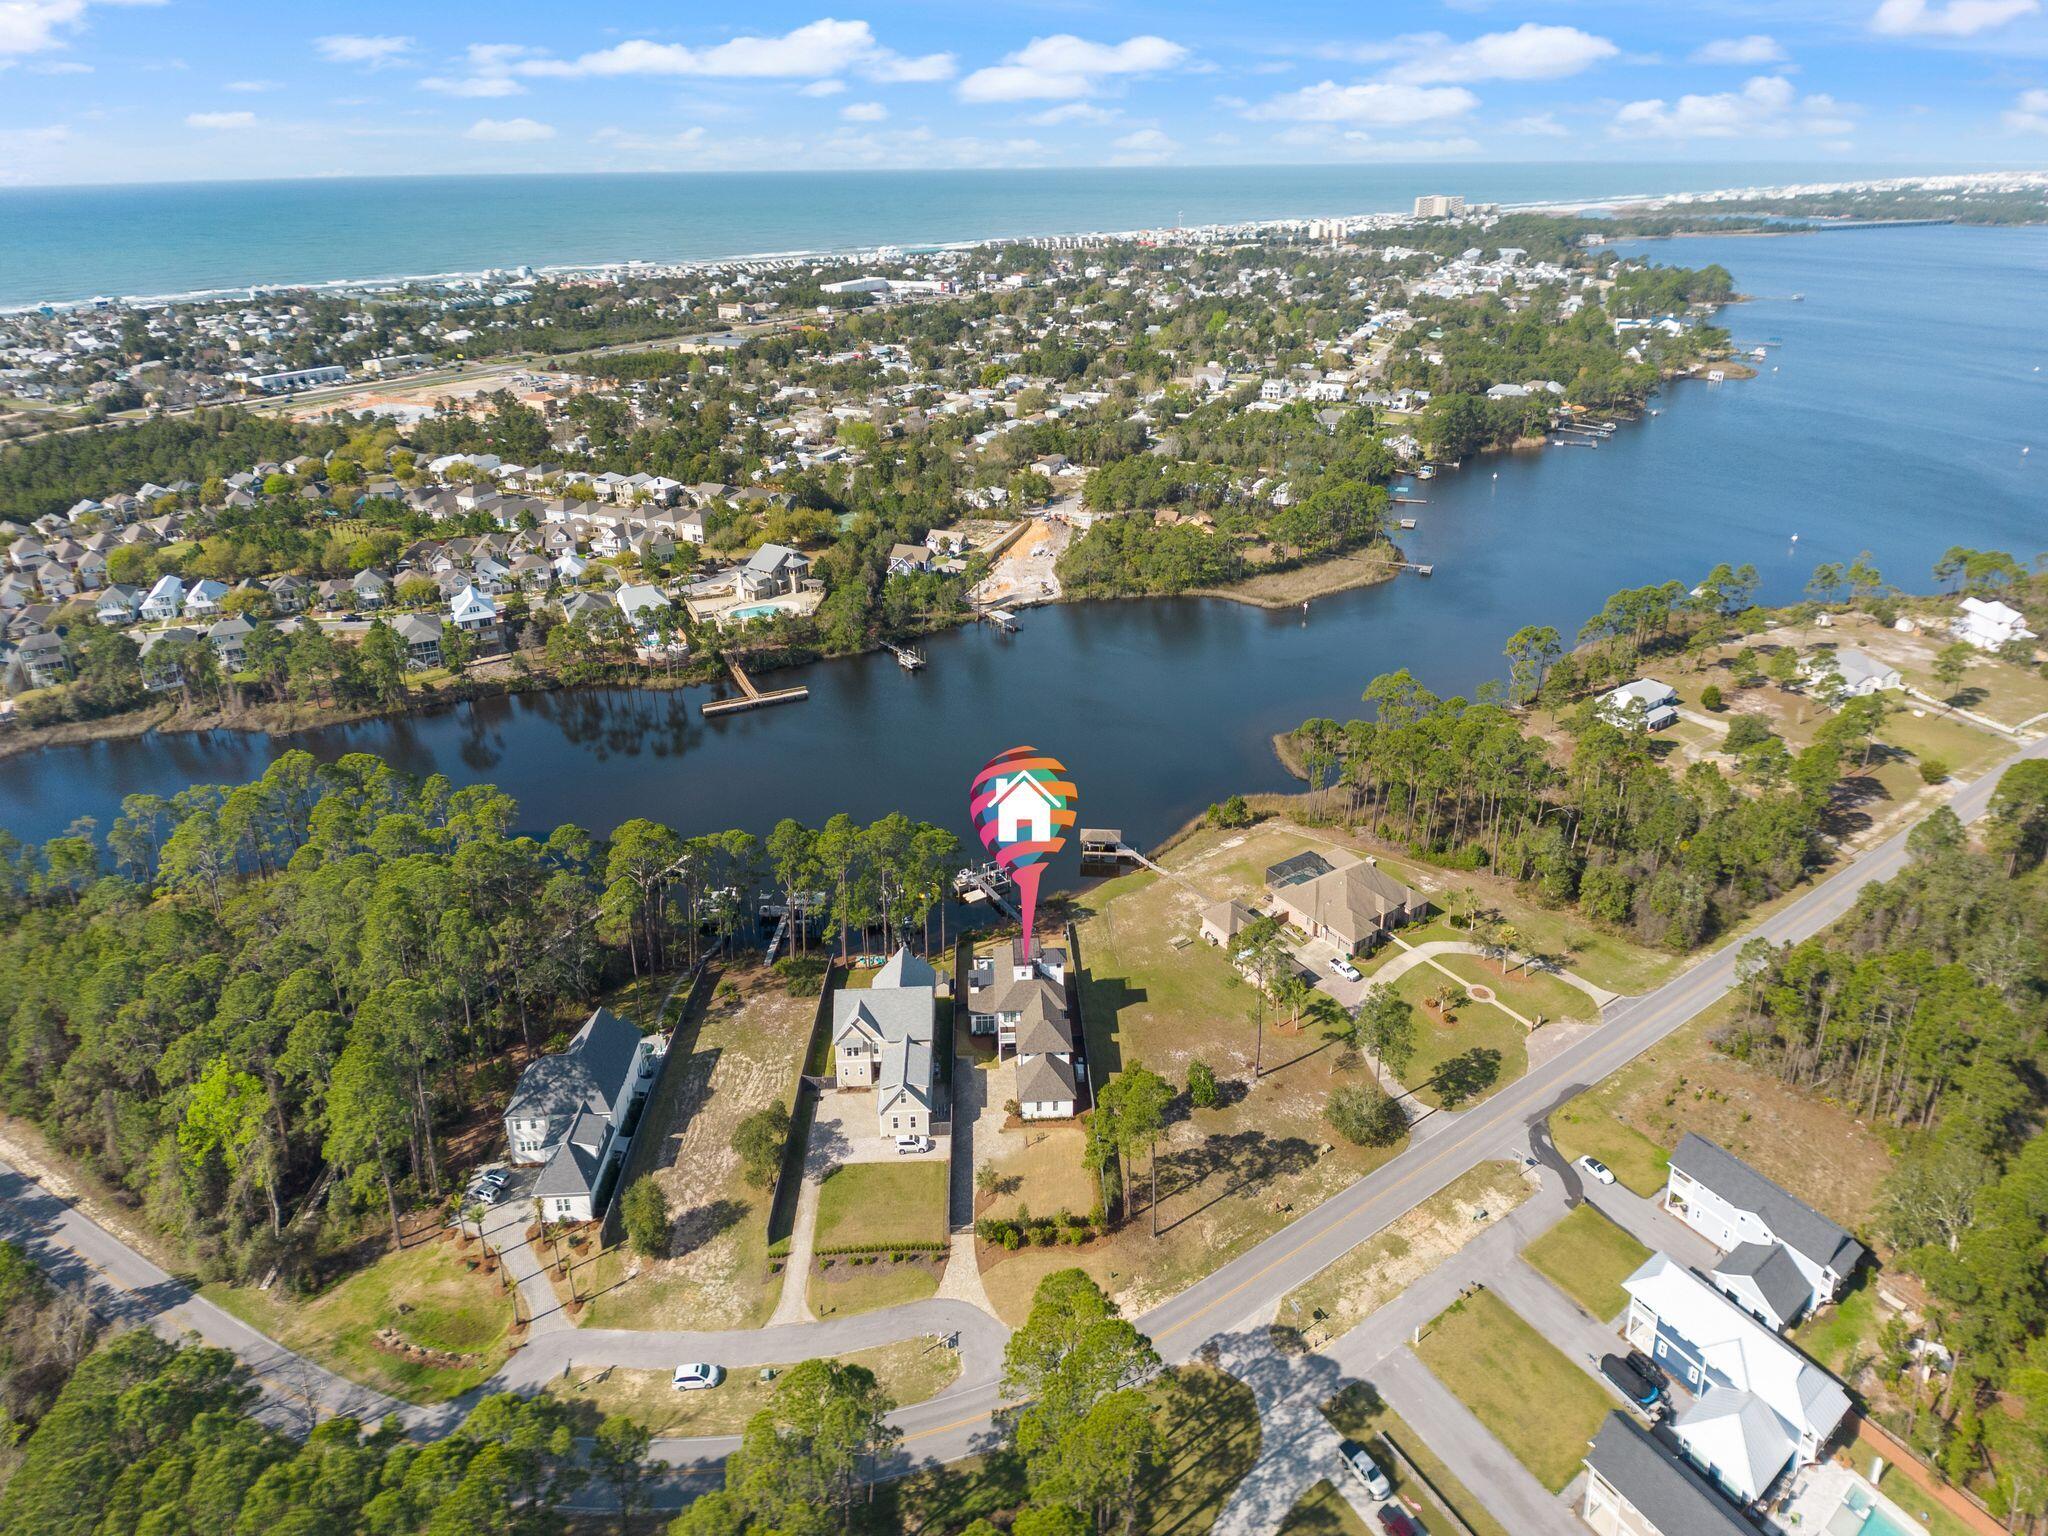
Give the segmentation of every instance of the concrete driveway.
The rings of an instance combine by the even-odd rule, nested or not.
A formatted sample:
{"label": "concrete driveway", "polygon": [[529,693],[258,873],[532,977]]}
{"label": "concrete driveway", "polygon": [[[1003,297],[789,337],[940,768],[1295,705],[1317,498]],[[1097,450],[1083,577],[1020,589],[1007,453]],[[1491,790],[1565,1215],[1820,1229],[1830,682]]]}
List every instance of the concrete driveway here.
{"label": "concrete driveway", "polygon": [[943,1134],[932,1135],[932,1151],[913,1154],[898,1152],[893,1133],[881,1133],[877,1128],[875,1091],[866,1089],[833,1089],[822,1092],[811,1132],[811,1149],[830,1148],[833,1164],[890,1161],[936,1161],[947,1157],[947,1137]]}

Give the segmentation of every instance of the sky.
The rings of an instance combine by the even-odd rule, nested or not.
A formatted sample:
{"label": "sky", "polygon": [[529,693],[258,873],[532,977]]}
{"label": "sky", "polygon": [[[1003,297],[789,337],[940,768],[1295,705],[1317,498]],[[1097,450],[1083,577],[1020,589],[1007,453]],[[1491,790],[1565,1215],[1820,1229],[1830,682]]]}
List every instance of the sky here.
{"label": "sky", "polygon": [[743,6],[623,0],[588,7],[515,0],[0,0],[0,184],[32,185],[439,173],[1501,161],[1897,163],[1947,170],[2048,165],[2048,20],[2041,0],[1449,0],[1369,4],[1056,0],[833,0],[833,12],[760,0]]}

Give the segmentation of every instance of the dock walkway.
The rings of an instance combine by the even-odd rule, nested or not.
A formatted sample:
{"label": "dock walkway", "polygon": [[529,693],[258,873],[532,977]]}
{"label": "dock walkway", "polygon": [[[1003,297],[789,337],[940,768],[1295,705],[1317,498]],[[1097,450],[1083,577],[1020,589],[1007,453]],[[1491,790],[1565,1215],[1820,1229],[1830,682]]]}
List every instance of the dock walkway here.
{"label": "dock walkway", "polygon": [[740,696],[708,701],[701,706],[702,715],[709,717],[787,702],[792,702],[808,698],[808,686],[800,685],[777,690],[763,691],[756,686],[737,660],[727,657],[727,663],[735,681],[742,691]]}

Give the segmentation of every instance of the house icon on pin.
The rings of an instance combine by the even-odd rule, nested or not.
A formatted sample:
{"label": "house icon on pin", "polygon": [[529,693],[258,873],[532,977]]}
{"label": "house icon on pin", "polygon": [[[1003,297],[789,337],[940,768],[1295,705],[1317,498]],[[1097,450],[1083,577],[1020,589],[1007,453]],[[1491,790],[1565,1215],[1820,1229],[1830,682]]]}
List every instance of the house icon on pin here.
{"label": "house icon on pin", "polygon": [[1053,837],[1053,818],[1054,802],[1037,780],[1027,773],[1019,772],[1000,785],[993,802],[998,812],[998,840],[1005,844],[1023,841],[1047,841]]}

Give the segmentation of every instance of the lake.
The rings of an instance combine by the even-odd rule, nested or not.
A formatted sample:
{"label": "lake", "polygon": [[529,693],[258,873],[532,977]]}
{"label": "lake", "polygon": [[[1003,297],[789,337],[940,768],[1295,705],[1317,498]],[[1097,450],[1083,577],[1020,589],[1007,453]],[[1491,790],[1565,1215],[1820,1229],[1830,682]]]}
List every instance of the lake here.
{"label": "lake", "polygon": [[1752,382],[1679,382],[1603,446],[1484,457],[1419,489],[1428,501],[1403,546],[1437,571],[1276,613],[1208,599],[1075,604],[1026,611],[1014,637],[980,627],[930,638],[926,670],[904,675],[887,653],[771,675],[775,684],[808,683],[809,701],[705,722],[696,712],[705,692],[590,690],[496,699],[430,714],[275,738],[221,732],[55,748],[0,761],[0,827],[40,840],[87,814],[107,825],[124,794],[247,779],[292,746],[324,758],[368,750],[409,771],[498,783],[517,798],[530,829],[572,820],[600,832],[637,815],[692,832],[899,810],[967,832],[964,797],[971,773],[998,750],[1027,741],[1063,758],[1079,785],[1082,824],[1118,826],[1145,845],[1232,791],[1286,788],[1269,737],[1315,714],[1345,718],[1372,675],[1405,665],[1438,692],[1468,691],[1503,672],[1502,641],[1524,623],[1552,623],[1568,635],[1618,587],[1702,576],[1717,561],[1756,563],[1767,602],[1796,600],[1814,565],[1867,551],[1898,586],[1928,590],[1932,562],[1954,543],[2030,556],[2048,546],[2048,372],[2048,229],[1917,228],[1776,238],[1701,238],[1642,247],[1661,262],[1726,265],[1753,302],[1723,312],[1740,342],[1781,341]]}

